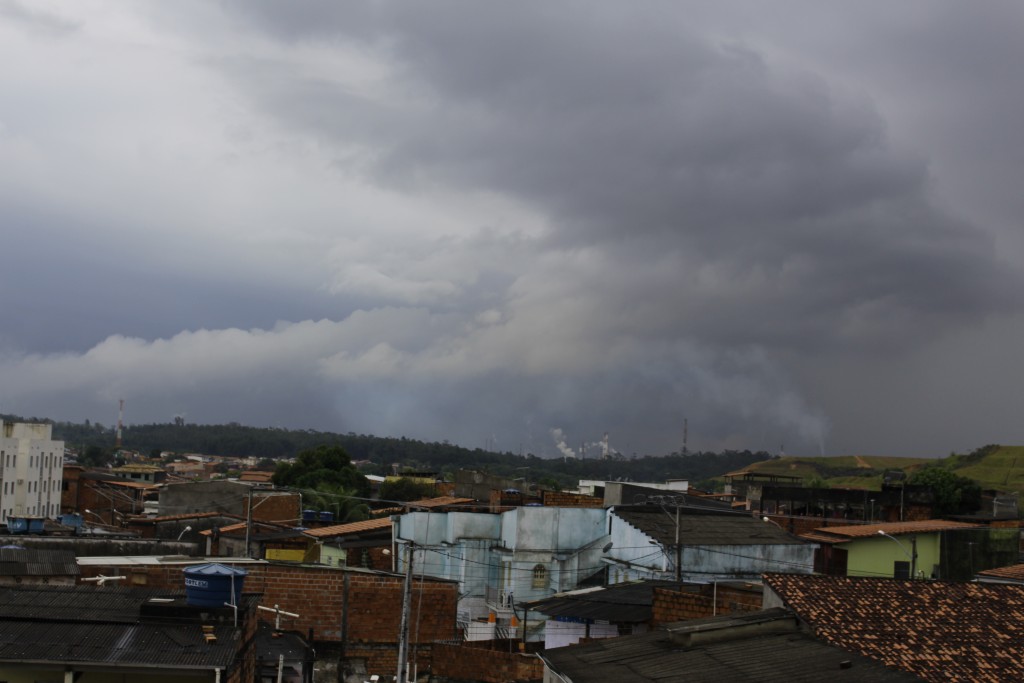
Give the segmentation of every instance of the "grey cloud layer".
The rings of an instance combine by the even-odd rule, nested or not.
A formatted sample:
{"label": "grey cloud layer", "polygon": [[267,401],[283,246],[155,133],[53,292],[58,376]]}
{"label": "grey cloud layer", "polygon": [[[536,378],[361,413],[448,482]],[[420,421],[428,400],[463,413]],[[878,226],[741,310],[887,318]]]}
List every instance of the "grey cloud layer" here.
{"label": "grey cloud layer", "polygon": [[[294,425],[443,439],[558,455],[558,442],[595,441],[605,429],[623,452],[663,452],[679,448],[684,415],[700,447],[821,448],[830,425],[840,424],[840,449],[877,449],[898,441],[884,429],[871,444],[854,444],[848,422],[868,395],[817,390],[810,382],[870,375],[933,338],[1019,311],[1017,257],[995,252],[997,233],[954,212],[940,195],[928,151],[897,138],[863,81],[827,62],[797,64],[777,25],[759,37],[741,20],[723,29],[725,12],[658,2],[627,8],[614,3],[462,4],[248,2],[159,6],[148,28],[175,47],[156,60],[174,73],[184,107],[161,113],[197,145],[182,162],[165,153],[149,184],[186,172],[196,177],[172,182],[196,198],[180,205],[154,191],[155,206],[127,199],[120,218],[152,231],[117,255],[150,267],[176,221],[186,228],[180,273],[161,269],[131,282],[139,301],[187,303],[167,313],[135,303],[88,329],[106,332],[84,345],[42,345],[46,315],[33,315],[38,330],[2,334],[0,410],[82,417],[125,394],[153,420],[184,412],[194,419]],[[43,150],[47,130],[20,123],[0,138],[0,150],[26,138]],[[114,287],[90,278],[74,297],[106,297]],[[59,235],[69,222],[32,207],[25,209]],[[217,98],[188,113],[190,98],[211,93]],[[152,135],[157,121],[146,119],[135,136]],[[80,255],[56,254],[71,269]]]}
{"label": "grey cloud layer", "polygon": [[[1017,279],[995,262],[991,236],[934,206],[930,198],[925,159],[892,149],[878,114],[815,77],[774,70],[747,49],[717,46],[693,35],[680,15],[644,17],[605,9],[582,14],[563,9],[464,9],[457,17],[425,7],[352,22],[395,62],[393,90],[418,93],[407,102],[361,100],[353,106],[350,92],[339,85],[287,77],[253,94],[278,116],[338,145],[369,144],[375,152],[370,166],[379,181],[404,187],[440,183],[513,194],[550,215],[549,247],[568,250],[599,246],[620,269],[639,269],[670,252],[679,267],[671,298],[662,293],[662,314],[688,327],[707,340],[797,343],[772,321],[750,326],[751,312],[766,311],[799,339],[814,334],[814,343],[890,343],[910,333],[932,330],[952,316],[971,318],[1012,304],[1005,296]],[[340,16],[280,17],[271,4],[265,26],[286,28],[290,40],[355,41]],[[651,295],[640,281],[638,289],[617,288],[626,309],[640,294]],[[728,321],[744,319],[742,331]],[[255,77],[252,89],[268,85]]]}

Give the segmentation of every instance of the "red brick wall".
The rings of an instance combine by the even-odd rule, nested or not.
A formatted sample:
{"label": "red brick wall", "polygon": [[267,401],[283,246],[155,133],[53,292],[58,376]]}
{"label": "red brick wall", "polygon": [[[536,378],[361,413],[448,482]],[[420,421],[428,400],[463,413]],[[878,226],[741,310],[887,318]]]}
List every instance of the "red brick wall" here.
{"label": "red brick wall", "polygon": [[72,513],[78,511],[78,488],[80,480],[79,477],[84,468],[76,465],[65,465],[63,469],[63,478],[61,498],[61,510],[65,513]]}
{"label": "red brick wall", "polygon": [[442,676],[457,680],[479,681],[483,683],[505,683],[509,681],[540,681],[543,677],[543,663],[540,657],[465,645],[453,645],[435,644],[433,650],[433,666],[430,672],[436,676]]}
{"label": "red brick wall", "polygon": [[757,611],[762,609],[762,594],[742,591],[726,586],[719,586],[716,596],[714,586],[702,586],[700,592],[681,592],[673,589],[659,588],[654,589],[652,625],[656,626],[667,623],[739,612]]}
{"label": "red brick wall", "polygon": [[[314,641],[342,642],[343,638],[343,620],[347,620],[346,656],[366,658],[369,673],[391,674],[397,666],[396,652],[402,605],[403,577],[304,565],[262,564],[243,566],[248,572],[244,591],[263,593],[262,604],[268,608],[278,604],[282,610],[300,614],[300,618],[282,618],[282,627],[304,633],[313,628]],[[415,657],[421,670],[430,667],[432,641],[456,638],[457,583],[415,579],[413,583],[410,617],[410,642],[420,644]],[[183,589],[183,565],[82,567],[82,578],[117,573],[129,577],[127,584],[173,589]],[[260,610],[259,615],[263,621],[273,622],[274,614]],[[346,609],[346,575],[348,580]]]}
{"label": "red brick wall", "polygon": [[301,496],[297,494],[285,494],[281,492],[275,492],[271,494],[256,491],[253,498],[253,512],[252,516],[254,520],[281,523],[298,523],[301,518]]}
{"label": "red brick wall", "polygon": [[544,506],[563,507],[599,508],[604,507],[604,502],[603,498],[578,494],[550,491],[542,491],[542,501]]}

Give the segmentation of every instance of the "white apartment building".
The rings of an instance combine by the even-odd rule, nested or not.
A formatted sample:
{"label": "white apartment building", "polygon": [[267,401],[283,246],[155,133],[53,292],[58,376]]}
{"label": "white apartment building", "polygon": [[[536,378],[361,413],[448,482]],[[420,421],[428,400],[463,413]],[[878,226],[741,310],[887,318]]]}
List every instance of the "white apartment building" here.
{"label": "white apartment building", "polygon": [[27,516],[54,517],[60,513],[63,466],[64,442],[51,440],[52,428],[50,424],[11,423],[0,421],[0,522],[5,523],[12,516]]}

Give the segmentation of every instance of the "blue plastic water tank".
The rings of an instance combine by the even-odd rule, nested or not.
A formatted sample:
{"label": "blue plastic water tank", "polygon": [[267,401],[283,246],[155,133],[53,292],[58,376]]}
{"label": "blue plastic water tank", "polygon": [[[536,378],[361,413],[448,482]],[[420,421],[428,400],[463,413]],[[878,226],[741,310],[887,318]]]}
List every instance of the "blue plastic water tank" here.
{"label": "blue plastic water tank", "polygon": [[306,509],[302,511],[302,518],[305,522],[317,520],[317,510]]}
{"label": "blue plastic water tank", "polygon": [[[228,603],[239,604],[245,577],[248,574],[246,570],[215,563],[209,563],[184,568],[185,580],[186,600],[189,605],[200,607],[223,607]],[[234,600],[232,600],[232,588],[234,588]]]}
{"label": "blue plastic water tank", "polygon": [[65,526],[76,528],[79,528],[83,526],[83,516],[77,513],[66,513],[61,515],[60,516],[60,523]]}
{"label": "blue plastic water tank", "polygon": [[334,522],[334,513],[327,511],[320,511],[319,514],[319,521],[324,522]]}

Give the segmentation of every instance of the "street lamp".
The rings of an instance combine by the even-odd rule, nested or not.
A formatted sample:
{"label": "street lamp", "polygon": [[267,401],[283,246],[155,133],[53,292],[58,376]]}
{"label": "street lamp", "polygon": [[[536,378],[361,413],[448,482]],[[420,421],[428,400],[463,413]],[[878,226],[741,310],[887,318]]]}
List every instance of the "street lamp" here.
{"label": "street lamp", "polygon": [[82,511],[86,514],[89,514],[94,516],[99,520],[101,524],[106,524],[106,522],[102,516],[95,512],[89,509],[85,509]]}
{"label": "street lamp", "polygon": [[916,536],[910,536],[912,551],[908,552],[904,544],[893,536],[881,530],[877,530],[878,535],[888,538],[896,543],[910,560],[911,562],[911,579],[916,578],[916,568],[918,555],[916,545]]}
{"label": "street lamp", "polygon": [[183,536],[188,532],[192,530],[192,526],[186,526],[181,532],[178,536],[176,540],[180,541]]}

